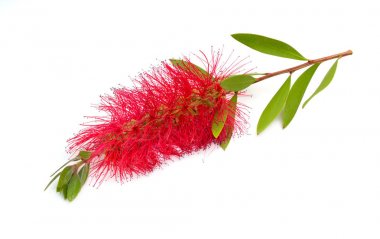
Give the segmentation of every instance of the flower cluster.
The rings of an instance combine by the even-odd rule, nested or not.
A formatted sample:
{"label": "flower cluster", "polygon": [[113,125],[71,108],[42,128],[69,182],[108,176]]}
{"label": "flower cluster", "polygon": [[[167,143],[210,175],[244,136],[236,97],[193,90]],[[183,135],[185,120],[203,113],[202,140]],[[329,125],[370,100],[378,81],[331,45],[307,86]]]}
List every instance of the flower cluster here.
{"label": "flower cluster", "polygon": [[[188,59],[177,61],[176,64],[164,62],[158,67],[153,68],[150,72],[145,72],[135,79],[135,87],[131,89],[125,88],[113,89],[113,94],[102,96],[98,109],[106,113],[104,117],[92,117],[97,123],[88,125],[73,138],[69,139],[69,151],[73,153],[82,150],[90,151],[91,174],[100,182],[109,176],[122,181],[137,175],[147,174],[168,160],[210,147],[213,143],[220,144],[227,140],[232,132],[241,133],[244,129],[245,121],[240,107],[231,109],[230,100],[235,92],[227,92],[220,86],[220,82],[229,77],[239,69],[239,64],[236,62],[227,66],[221,63],[221,53],[213,54],[212,60],[205,58],[206,71],[201,69],[195,65]],[[217,112],[228,112],[223,129],[216,139],[212,132],[212,123],[216,116]]]}

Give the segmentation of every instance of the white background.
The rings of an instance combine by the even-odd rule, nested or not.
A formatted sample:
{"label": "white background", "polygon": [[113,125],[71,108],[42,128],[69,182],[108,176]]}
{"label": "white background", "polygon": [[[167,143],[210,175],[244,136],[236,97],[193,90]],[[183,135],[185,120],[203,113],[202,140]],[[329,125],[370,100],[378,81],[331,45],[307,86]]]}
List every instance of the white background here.
{"label": "white background", "polygon": [[[379,106],[380,100],[379,58],[380,54],[379,8],[374,1],[239,1],[80,1],[22,1],[0,0],[0,145],[1,149],[0,200],[1,238],[119,238],[372,238],[380,238],[380,152],[379,148],[380,122]],[[253,96],[240,99],[250,106],[250,127],[247,135],[233,140],[226,152],[218,149],[198,153],[170,163],[151,174],[120,185],[110,179],[99,188],[87,185],[73,203],[66,202],[52,189],[42,192],[51,172],[67,159],[66,140],[79,130],[85,115],[97,114],[91,105],[96,104],[101,94],[110,92],[110,87],[130,84],[130,78],[166,59],[195,53],[199,50],[210,51],[210,46],[223,47],[228,54],[232,50],[242,57],[250,56],[251,65],[259,71],[268,72],[299,64],[295,61],[268,56],[255,52],[233,40],[229,34],[241,32],[256,33],[279,39],[291,44],[307,57],[315,58],[351,49],[355,54],[341,60],[334,80],[328,89],[312,100],[308,106],[298,114],[286,130],[282,130],[280,122],[276,121],[260,136],[254,135],[259,114],[287,76],[280,76],[256,85],[247,92]],[[310,95],[331,64],[331,61],[321,66],[306,95]]]}

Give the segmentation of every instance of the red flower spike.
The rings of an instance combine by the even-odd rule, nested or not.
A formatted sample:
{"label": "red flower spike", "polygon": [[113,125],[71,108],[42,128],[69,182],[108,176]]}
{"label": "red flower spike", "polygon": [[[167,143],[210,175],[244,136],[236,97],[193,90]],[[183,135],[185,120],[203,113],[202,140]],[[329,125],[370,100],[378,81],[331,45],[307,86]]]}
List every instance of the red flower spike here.
{"label": "red flower spike", "polygon": [[[288,44],[278,40],[255,34],[232,34],[233,38],[252,49],[271,55],[304,61],[302,64],[270,73],[239,73],[245,59],[241,60],[237,59],[229,64],[230,55],[226,61],[221,63],[221,52],[213,53],[209,60],[202,51],[202,57],[197,57],[205,65],[206,71],[192,63],[189,59],[179,60],[170,60],[171,64],[164,62],[158,67],[142,74],[135,80],[135,87],[131,89],[123,88],[113,89],[113,95],[102,96],[98,109],[107,115],[102,117],[91,117],[96,124],[88,124],[74,137],[68,140],[68,151],[76,156],[68,161],[56,171],[45,189],[58,178],[57,192],[70,201],[74,200],[85,182],[90,171],[99,184],[108,177],[123,181],[139,175],[145,175],[169,160],[207,148],[214,144],[219,144],[224,150],[229,143],[232,134],[242,134],[245,130],[246,120],[242,105],[237,103],[237,97],[245,88],[262,81],[283,74],[289,74],[307,67],[313,68],[326,61],[337,59],[316,90],[304,105],[328,86],[334,76],[339,59],[353,54],[351,50],[328,56],[311,60],[306,58]],[[284,116],[282,120],[287,126],[296,113],[309,82],[315,73],[307,69],[296,81],[290,89],[290,76],[285,87],[281,87],[271,100],[261,115],[258,124],[258,133],[262,132],[282,111]]]}
{"label": "red flower spike", "polygon": [[[147,174],[168,160],[208,148],[212,143],[221,144],[231,134],[224,129],[234,129],[238,133],[243,133],[245,121],[240,106],[235,109],[229,109],[229,99],[233,96],[233,92],[227,92],[221,88],[220,82],[239,70],[239,62],[235,61],[228,67],[220,65],[221,53],[215,53],[210,60],[205,58],[207,73],[195,65],[188,59],[183,60],[183,64],[170,64],[163,62],[161,66],[152,69],[152,71],[141,74],[135,81],[138,86],[131,89],[124,88],[114,89],[113,94],[101,97],[101,103],[98,108],[106,113],[106,117],[91,117],[98,122],[94,125],[88,125],[73,138],[69,140],[69,152],[74,153],[82,149],[91,152],[91,157],[88,161],[91,165],[91,174],[100,182],[109,176],[121,181],[137,176]],[[217,111],[229,111],[224,128],[217,139],[213,135],[211,129],[214,116]]]}

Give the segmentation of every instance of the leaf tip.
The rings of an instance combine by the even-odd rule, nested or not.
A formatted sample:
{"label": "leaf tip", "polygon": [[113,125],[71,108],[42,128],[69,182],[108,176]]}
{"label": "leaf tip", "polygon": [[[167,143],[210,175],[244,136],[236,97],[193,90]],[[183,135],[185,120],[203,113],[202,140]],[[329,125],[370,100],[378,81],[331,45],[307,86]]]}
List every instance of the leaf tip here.
{"label": "leaf tip", "polygon": [[308,104],[309,100],[308,100],[304,102],[302,106],[302,109],[304,109],[307,104]]}
{"label": "leaf tip", "polygon": [[257,127],[256,132],[256,134],[257,136],[261,134],[263,130],[261,128]]}
{"label": "leaf tip", "polygon": [[283,118],[282,123],[282,129],[285,129],[290,123],[292,119],[288,120],[287,118]]}

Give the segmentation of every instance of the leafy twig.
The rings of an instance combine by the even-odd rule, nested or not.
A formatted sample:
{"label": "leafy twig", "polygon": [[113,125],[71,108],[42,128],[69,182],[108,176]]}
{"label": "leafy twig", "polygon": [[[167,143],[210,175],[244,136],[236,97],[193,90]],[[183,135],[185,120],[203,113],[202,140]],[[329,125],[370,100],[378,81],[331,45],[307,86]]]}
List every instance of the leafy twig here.
{"label": "leafy twig", "polygon": [[316,59],[312,60],[309,60],[306,62],[297,66],[285,69],[267,74],[261,77],[257,78],[256,79],[254,83],[257,83],[266,79],[279,75],[289,73],[291,74],[292,73],[303,68],[310,66],[317,63],[321,63],[326,61],[338,58],[341,58],[350,55],[354,54],[353,53],[351,50],[347,50],[347,51],[332,55]]}

